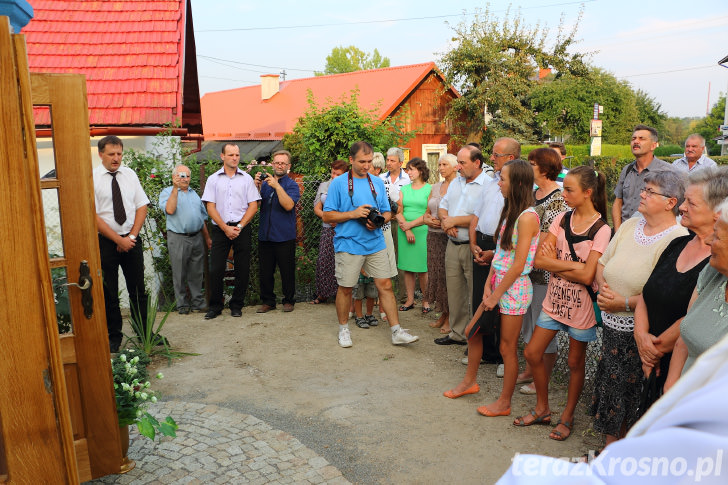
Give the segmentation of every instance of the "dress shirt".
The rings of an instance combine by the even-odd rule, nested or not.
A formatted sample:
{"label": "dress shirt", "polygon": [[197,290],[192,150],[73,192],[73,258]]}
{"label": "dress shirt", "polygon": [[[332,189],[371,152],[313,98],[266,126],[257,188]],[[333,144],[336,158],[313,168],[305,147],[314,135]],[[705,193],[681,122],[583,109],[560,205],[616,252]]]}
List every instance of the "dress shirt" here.
{"label": "dress shirt", "polygon": [[[450,217],[455,217],[474,214],[474,211],[481,199],[483,189],[485,185],[491,179],[485,172],[481,172],[473,181],[466,183],[465,178],[459,175],[449,184],[447,192],[440,202],[440,208],[446,210]],[[452,240],[458,242],[465,242],[469,241],[469,232],[468,227],[457,227],[458,231],[457,238],[448,237]]]}
{"label": "dress shirt", "polygon": [[615,197],[623,199],[622,214],[622,223],[634,215],[638,208],[640,200],[640,192],[644,185],[644,179],[648,173],[661,171],[674,170],[672,165],[658,158],[654,158],[645,169],[638,173],[636,167],[636,161],[631,162],[622,169],[616,186],[614,190]]}
{"label": "dress shirt", "polygon": [[170,214],[166,213],[166,205],[174,187],[167,187],[161,192],[158,205],[161,210],[165,211],[167,230],[180,234],[195,233],[201,230],[204,223],[207,219],[207,214],[204,205],[196,192],[190,188],[177,191],[177,204],[174,214]]}
{"label": "dress shirt", "polygon": [[129,234],[134,224],[135,214],[138,209],[149,204],[149,200],[144,192],[138,177],[134,171],[124,166],[119,167],[116,179],[119,185],[126,215],[126,220],[121,226],[115,221],[113,207],[111,187],[111,182],[113,178],[108,170],[102,164],[94,169],[93,174],[96,214],[115,232],[120,235]]}
{"label": "dress shirt", "polygon": [[294,206],[291,210],[285,210],[280,204],[277,192],[264,181],[261,185],[261,199],[259,233],[259,240],[263,241],[280,242],[288,241],[296,239],[296,217],[295,204],[300,200],[300,186],[286,174],[278,181],[288,196],[293,200]]}
{"label": "dress shirt", "polygon": [[216,204],[216,208],[224,222],[237,222],[241,220],[246,212],[249,204],[261,198],[255,186],[253,179],[249,174],[238,168],[232,178],[226,175],[223,167],[208,178],[202,198],[202,202],[212,202]]}
{"label": "dress shirt", "polygon": [[704,168],[717,166],[717,163],[703,154],[690,169],[688,162],[687,157],[684,156],[672,162],[672,166],[677,169],[684,172],[691,172],[699,170]]}
{"label": "dress shirt", "polygon": [[410,184],[411,180],[408,174],[401,168],[399,175],[394,182],[391,181],[390,172],[383,173],[379,176],[383,181],[388,188],[388,193],[391,201],[398,202],[400,197],[401,187]]}
{"label": "dress shirt", "polygon": [[478,217],[477,231],[485,235],[492,236],[496,234],[498,230],[498,224],[504,204],[504,200],[498,182],[500,179],[500,171],[490,181],[485,184],[480,202],[475,209],[474,215]]}

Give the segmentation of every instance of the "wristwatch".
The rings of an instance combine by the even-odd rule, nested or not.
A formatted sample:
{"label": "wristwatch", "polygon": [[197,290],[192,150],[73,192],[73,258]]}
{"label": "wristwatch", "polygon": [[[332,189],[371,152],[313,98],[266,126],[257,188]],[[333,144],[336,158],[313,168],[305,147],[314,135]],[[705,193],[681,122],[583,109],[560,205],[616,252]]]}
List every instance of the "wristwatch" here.
{"label": "wristwatch", "polygon": [[136,241],[137,238],[138,237],[132,234],[128,234],[130,235],[128,236],[132,241]]}
{"label": "wristwatch", "polygon": [[236,227],[240,229],[243,229],[243,225],[239,223],[238,223]]}

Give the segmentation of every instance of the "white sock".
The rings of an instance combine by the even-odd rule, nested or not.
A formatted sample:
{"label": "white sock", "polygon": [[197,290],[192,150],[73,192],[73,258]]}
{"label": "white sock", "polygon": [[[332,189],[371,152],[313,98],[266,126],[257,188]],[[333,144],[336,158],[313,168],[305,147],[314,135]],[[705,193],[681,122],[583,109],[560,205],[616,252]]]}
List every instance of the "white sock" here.
{"label": "white sock", "polygon": [[340,323],[339,327],[340,325],[340,332],[343,329],[347,329],[347,330],[349,329],[348,324],[348,323],[341,325]]}
{"label": "white sock", "polygon": [[398,324],[391,327],[390,328],[390,329],[393,335],[394,334],[399,331],[401,327],[400,326],[399,324]]}

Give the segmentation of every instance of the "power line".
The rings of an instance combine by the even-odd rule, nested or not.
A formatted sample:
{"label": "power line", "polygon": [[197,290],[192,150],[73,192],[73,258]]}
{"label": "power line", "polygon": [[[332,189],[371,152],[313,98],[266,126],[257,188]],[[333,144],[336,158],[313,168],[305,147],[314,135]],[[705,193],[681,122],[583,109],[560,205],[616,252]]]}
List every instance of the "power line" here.
{"label": "power line", "polygon": [[623,78],[636,77],[653,75],[664,74],[686,71],[695,70],[699,70],[716,67],[715,63],[710,65],[698,66],[677,69],[665,71],[646,73],[635,74],[623,76],[617,76]]}
{"label": "power line", "polygon": [[[273,66],[261,65],[226,59],[209,56],[198,54],[197,57],[209,60],[212,62],[219,61],[230,63],[270,69],[280,69],[280,67]],[[304,72],[314,72],[314,69],[298,69],[286,67],[287,70],[297,71]],[[245,70],[249,70],[253,72],[268,73],[267,71],[255,71],[255,70],[239,68]],[[234,65],[229,67],[235,67]]]}
{"label": "power line", "polygon": [[[277,30],[300,29],[339,26],[356,25],[414,21],[440,19],[463,16],[474,14],[466,11],[458,14],[450,14],[429,16],[376,20],[345,22],[341,22],[318,24],[308,24],[284,26],[250,27],[219,29],[209,29],[195,30],[195,33],[224,32],[245,31]],[[577,1],[565,2],[546,5],[526,7],[519,7],[519,10],[527,10],[589,3],[595,2],[597,0],[581,0]],[[494,11],[494,13],[504,12],[507,10]]]}

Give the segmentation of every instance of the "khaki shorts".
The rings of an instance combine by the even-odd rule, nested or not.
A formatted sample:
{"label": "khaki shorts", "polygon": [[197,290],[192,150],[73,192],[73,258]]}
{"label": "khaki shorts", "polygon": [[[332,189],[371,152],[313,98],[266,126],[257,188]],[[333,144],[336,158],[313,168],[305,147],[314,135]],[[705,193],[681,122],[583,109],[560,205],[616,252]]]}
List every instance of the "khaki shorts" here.
{"label": "khaki shorts", "polygon": [[376,279],[385,279],[393,277],[397,275],[396,266],[392,266],[386,248],[381,251],[367,255],[356,255],[344,252],[337,252],[335,255],[335,274],[338,285],[347,288],[353,288],[357,283],[362,268],[370,276]]}

